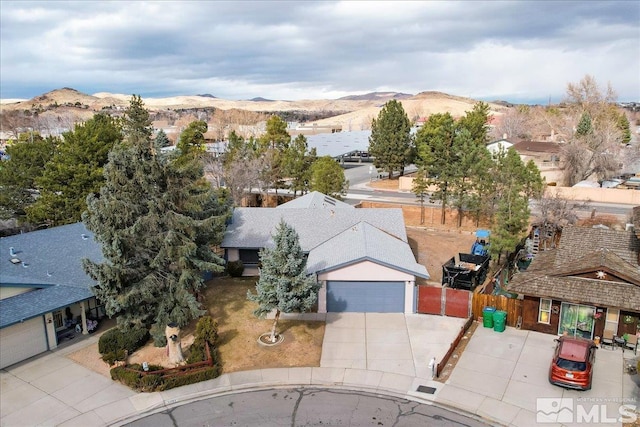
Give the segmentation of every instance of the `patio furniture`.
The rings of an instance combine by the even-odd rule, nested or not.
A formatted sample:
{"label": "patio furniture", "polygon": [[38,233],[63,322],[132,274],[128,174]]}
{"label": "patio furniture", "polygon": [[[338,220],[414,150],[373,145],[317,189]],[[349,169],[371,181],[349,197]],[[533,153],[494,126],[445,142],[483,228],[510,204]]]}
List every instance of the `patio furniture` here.
{"label": "patio furniture", "polygon": [[603,347],[606,345],[610,346],[611,349],[613,349],[615,344],[613,331],[605,330],[601,339],[601,347]]}
{"label": "patio furniture", "polygon": [[625,344],[626,342],[624,338],[616,336],[614,336],[614,342],[615,346],[622,348],[624,352]]}
{"label": "patio furniture", "polygon": [[633,354],[637,354],[638,342],[638,336],[635,334],[631,335],[629,335],[625,341],[625,343],[623,349],[623,354],[626,349],[630,349],[635,353]]}

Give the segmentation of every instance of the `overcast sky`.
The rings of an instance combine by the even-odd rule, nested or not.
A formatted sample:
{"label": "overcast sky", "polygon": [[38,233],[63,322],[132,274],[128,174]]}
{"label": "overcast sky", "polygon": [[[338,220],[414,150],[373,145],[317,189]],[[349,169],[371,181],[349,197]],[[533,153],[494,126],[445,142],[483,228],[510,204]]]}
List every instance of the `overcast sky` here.
{"label": "overcast sky", "polygon": [[60,87],[70,87],[86,93],[110,92],[150,97],[203,94],[229,99],[269,98],[274,99],[332,98],[375,91],[394,91],[415,94],[429,89],[477,99],[544,103],[561,101],[568,82],[577,82],[588,73],[603,87],[610,82],[621,101],[640,101],[640,1],[631,1],[435,2],[248,2],[193,1],[161,2],[126,1],[36,2],[0,0],[0,98],[29,98]]}

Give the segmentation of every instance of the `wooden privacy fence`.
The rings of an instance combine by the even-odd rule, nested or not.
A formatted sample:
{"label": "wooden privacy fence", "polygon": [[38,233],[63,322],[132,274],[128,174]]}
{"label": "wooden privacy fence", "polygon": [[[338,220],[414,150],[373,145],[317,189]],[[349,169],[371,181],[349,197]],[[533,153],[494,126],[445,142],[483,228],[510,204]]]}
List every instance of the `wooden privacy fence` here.
{"label": "wooden privacy fence", "polygon": [[471,312],[471,292],[464,290],[453,289],[445,287],[427,286],[419,286],[418,291],[418,313],[444,315],[454,317],[466,318],[470,316]]}
{"label": "wooden privacy fence", "polygon": [[483,309],[486,307],[494,307],[498,310],[507,312],[506,324],[507,326],[516,327],[521,320],[522,312],[522,300],[515,299],[500,295],[495,295],[475,293],[474,292],[472,300],[472,310],[474,319],[480,319],[483,314]]}

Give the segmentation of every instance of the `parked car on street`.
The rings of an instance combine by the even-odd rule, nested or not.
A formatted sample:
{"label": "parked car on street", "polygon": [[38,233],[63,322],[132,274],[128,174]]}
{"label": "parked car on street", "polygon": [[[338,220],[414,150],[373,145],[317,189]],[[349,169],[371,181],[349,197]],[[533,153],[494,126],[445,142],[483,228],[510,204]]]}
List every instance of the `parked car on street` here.
{"label": "parked car on street", "polygon": [[556,348],[549,372],[549,380],[552,384],[567,388],[582,390],[590,390],[592,385],[593,367],[595,360],[595,354],[597,347],[592,340],[562,336],[556,340],[557,344]]}

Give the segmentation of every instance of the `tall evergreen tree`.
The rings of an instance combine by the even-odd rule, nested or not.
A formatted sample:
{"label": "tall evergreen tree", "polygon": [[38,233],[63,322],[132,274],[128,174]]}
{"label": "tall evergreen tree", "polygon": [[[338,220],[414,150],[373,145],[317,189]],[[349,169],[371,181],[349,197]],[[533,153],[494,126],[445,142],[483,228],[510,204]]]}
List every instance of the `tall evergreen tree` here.
{"label": "tall evergreen tree", "polygon": [[482,181],[487,178],[487,172],[490,167],[491,161],[491,156],[485,145],[474,140],[472,134],[465,128],[463,128],[456,133],[454,138],[453,149],[453,160],[456,166],[452,170],[450,184],[450,188],[452,207],[456,208],[458,212],[458,227],[462,226],[462,221],[465,209],[474,208],[475,202],[475,197],[478,193],[478,189],[482,186]]}
{"label": "tall evergreen tree", "polygon": [[35,200],[34,196],[37,192],[37,181],[43,173],[45,165],[53,158],[57,147],[60,142],[58,138],[51,137],[43,138],[36,132],[22,133],[17,141],[7,146],[6,151],[9,159],[0,162],[0,218],[5,219],[15,218],[21,221],[25,221],[27,209]]}
{"label": "tall evergreen tree", "polygon": [[96,240],[101,243],[105,262],[95,263],[89,260],[84,261],[85,272],[97,282],[93,292],[104,305],[108,315],[116,317],[120,328],[140,327],[150,329],[156,345],[165,345],[164,328],[170,321],[182,326],[203,313],[196,296],[203,283],[203,271],[221,272],[224,261],[210,249],[221,241],[227,212],[226,208],[203,178],[202,163],[196,155],[190,158],[156,155],[151,136],[150,120],[139,97],[134,96],[124,118],[126,139],[112,150],[104,170],[105,182],[98,195],[89,195],[88,210],[82,217],[88,229],[94,232]]}
{"label": "tall evergreen tree", "polygon": [[425,217],[424,212],[424,202],[426,198],[428,186],[429,186],[424,168],[420,167],[416,173],[412,186],[412,191],[416,196],[420,203],[421,213],[420,224],[424,224]]}
{"label": "tall evergreen tree", "polygon": [[82,212],[86,209],[86,197],[91,193],[97,193],[104,182],[103,167],[107,161],[109,152],[122,138],[121,128],[117,121],[109,116],[102,114],[97,114],[83,124],[76,125],[73,131],[66,132],[54,156],[45,166],[42,176],[36,180],[40,191],[40,197],[27,210],[27,217],[30,222],[39,224],[60,225],[80,221]]}
{"label": "tall evergreen tree", "polygon": [[262,317],[275,310],[275,318],[271,331],[271,341],[275,343],[277,335],[276,328],[281,312],[287,313],[304,312],[310,310],[317,300],[317,295],[320,285],[313,275],[309,276],[306,273],[306,257],[301,248],[298,235],[294,228],[281,221],[273,237],[275,248],[263,248],[260,252],[260,277],[256,285],[256,293],[248,292],[247,298],[259,304],[258,308],[254,311],[255,316]]}
{"label": "tall evergreen tree", "polygon": [[441,217],[441,224],[445,223],[446,209],[450,202],[452,183],[456,175],[456,153],[454,142],[457,128],[453,117],[448,113],[431,115],[425,123],[418,131],[416,137],[416,143],[419,165],[424,167],[430,184],[434,185],[436,189],[431,196],[431,200],[438,200],[442,202]]}
{"label": "tall evergreen tree", "polygon": [[291,181],[290,189],[294,191],[294,198],[299,190],[301,194],[309,190],[312,172],[311,171],[312,164],[316,161],[316,149],[309,150],[306,139],[303,134],[298,136],[292,140],[286,158],[285,174]]}
{"label": "tall evergreen tree", "polygon": [[467,130],[470,134],[471,139],[478,145],[486,145],[488,139],[489,127],[488,122],[490,114],[489,105],[480,101],[474,105],[472,111],[467,111],[465,115],[459,120],[458,125],[459,127]]}
{"label": "tall evergreen tree", "polygon": [[493,202],[495,206],[495,216],[493,217],[491,253],[494,258],[499,260],[502,253],[515,251],[515,245],[522,239],[527,228],[530,212],[528,205],[530,197],[535,197],[541,193],[543,184],[539,171],[532,161],[525,165],[516,151],[511,148],[505,151],[501,150],[495,154],[491,172],[492,179],[494,183],[493,194]]}
{"label": "tall evergreen tree", "polygon": [[205,139],[204,134],[207,132],[208,126],[205,121],[198,120],[192,122],[182,131],[177,147],[182,153],[188,153],[192,151],[203,152],[205,149]]}
{"label": "tall evergreen tree", "polygon": [[405,166],[409,165],[413,161],[414,153],[414,149],[413,138],[411,134],[411,123],[400,102],[396,100],[390,100],[383,107],[379,114],[377,119],[373,119],[371,129],[371,135],[369,138],[369,152],[374,158],[374,165],[378,168],[387,171],[391,179],[395,171],[400,171],[400,175],[403,175]]}
{"label": "tall evergreen tree", "polygon": [[278,188],[283,188],[284,185],[283,180],[286,170],[286,157],[290,149],[291,137],[287,131],[287,123],[279,117],[274,115],[269,118],[266,124],[266,133],[261,136],[258,141],[258,150],[261,156],[265,159],[267,164],[263,172],[262,180],[277,191]]}

